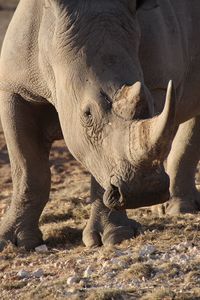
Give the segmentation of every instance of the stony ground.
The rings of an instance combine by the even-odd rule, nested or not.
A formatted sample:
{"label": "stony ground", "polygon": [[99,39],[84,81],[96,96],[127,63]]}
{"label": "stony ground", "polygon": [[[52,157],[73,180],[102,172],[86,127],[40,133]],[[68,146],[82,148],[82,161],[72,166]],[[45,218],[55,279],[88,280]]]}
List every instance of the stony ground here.
{"label": "stony ground", "polygon": [[[32,252],[28,252],[10,245],[0,254],[0,293],[1,299],[15,300],[20,299],[100,299],[144,299],[148,300],[179,299],[200,299],[200,215],[187,215],[174,218],[155,218],[148,209],[133,210],[129,212],[130,217],[135,219],[143,224],[143,233],[136,238],[115,247],[104,247],[93,249],[86,249],[81,240],[81,233],[88,219],[90,207],[89,200],[89,187],[90,177],[86,170],[77,163],[68,152],[63,142],[57,142],[53,145],[51,156],[52,186],[50,200],[44,211],[40,221],[40,226],[44,234],[45,244]],[[0,130],[0,218],[3,214],[10,201],[12,191],[12,187],[9,162],[3,134]],[[16,1],[0,1],[0,40],[2,38],[12,12],[12,6]]]}

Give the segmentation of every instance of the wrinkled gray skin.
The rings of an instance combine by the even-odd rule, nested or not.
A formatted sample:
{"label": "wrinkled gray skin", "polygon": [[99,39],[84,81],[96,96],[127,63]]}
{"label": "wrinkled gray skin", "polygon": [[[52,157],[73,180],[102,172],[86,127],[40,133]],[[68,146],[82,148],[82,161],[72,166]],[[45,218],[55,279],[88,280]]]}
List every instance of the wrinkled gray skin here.
{"label": "wrinkled gray skin", "polygon": [[[0,111],[11,163],[14,189],[11,205],[1,223],[0,236],[2,246],[7,239],[28,249],[33,248],[42,242],[42,235],[38,226],[39,218],[49,197],[50,184],[49,153],[53,141],[63,136],[70,151],[92,174],[91,197],[93,201],[91,215],[83,234],[83,241],[88,246],[97,246],[102,244],[115,243],[136,235],[140,225],[127,218],[125,209],[162,203],[169,199],[169,179],[162,164],[168,155],[167,169],[170,179],[171,200],[161,209],[167,213],[196,212],[200,207],[194,182],[195,167],[199,158],[199,123],[200,41],[200,7],[199,0],[187,1],[150,0],[142,1],[128,0],[21,0],[9,27],[3,46],[0,62]],[[174,80],[169,85],[167,96],[166,92],[169,79]]]}

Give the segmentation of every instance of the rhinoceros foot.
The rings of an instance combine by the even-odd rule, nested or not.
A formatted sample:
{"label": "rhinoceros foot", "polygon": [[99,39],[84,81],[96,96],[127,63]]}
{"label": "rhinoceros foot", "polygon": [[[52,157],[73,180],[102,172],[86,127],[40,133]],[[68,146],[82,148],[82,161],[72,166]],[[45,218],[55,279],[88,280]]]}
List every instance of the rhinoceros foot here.
{"label": "rhinoceros foot", "polygon": [[152,211],[160,216],[166,215],[175,216],[180,214],[184,214],[188,213],[193,214],[198,213],[200,210],[200,194],[196,191],[190,195],[188,195],[180,197],[173,197],[168,201],[164,204],[153,207]]}
{"label": "rhinoceros foot", "polygon": [[133,238],[137,236],[141,231],[141,225],[137,222],[133,220],[131,220],[127,218],[127,225],[119,226],[114,225],[114,226],[107,227],[104,231],[103,235],[102,236],[102,241],[104,245],[112,245],[120,243],[125,240]]}
{"label": "rhinoceros foot", "polygon": [[33,234],[33,231],[29,232],[21,231],[18,233],[8,232],[10,233],[4,232],[2,232],[1,228],[0,230],[0,251],[3,251],[6,246],[10,243],[11,243],[19,247],[22,247],[26,249],[26,250],[30,250],[34,249],[38,246],[44,243],[43,242],[40,232],[34,232]]}
{"label": "rhinoceros foot", "polygon": [[88,247],[95,247],[103,245],[111,245],[119,243],[124,240],[132,238],[137,236],[141,231],[141,225],[137,222],[133,220],[128,219],[125,211],[121,211],[111,210],[106,207],[101,200],[96,200],[92,205],[90,218],[83,232],[83,240],[84,244]]}
{"label": "rhinoceros foot", "polygon": [[40,245],[43,243],[42,234],[39,228],[29,228],[21,221],[17,220],[12,220],[8,215],[4,217],[4,218],[1,224],[0,229],[0,251],[2,251],[8,243],[11,243],[19,247],[23,247],[27,250],[31,250]]}

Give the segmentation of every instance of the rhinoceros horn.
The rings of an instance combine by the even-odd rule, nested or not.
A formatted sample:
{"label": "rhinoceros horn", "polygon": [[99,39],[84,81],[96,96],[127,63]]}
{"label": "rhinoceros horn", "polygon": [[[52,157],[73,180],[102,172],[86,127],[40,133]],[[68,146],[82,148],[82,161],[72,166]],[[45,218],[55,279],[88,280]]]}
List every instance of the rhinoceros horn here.
{"label": "rhinoceros horn", "polygon": [[116,114],[124,119],[128,120],[132,120],[135,114],[136,107],[140,99],[141,93],[141,82],[138,81],[132,85],[128,86],[129,85],[124,85],[117,93],[115,96],[115,100],[113,104],[113,110]]}
{"label": "rhinoceros horn", "polygon": [[176,103],[175,88],[171,80],[168,85],[165,103],[164,108],[161,114],[149,119],[137,121],[133,121],[130,126],[130,142],[129,146],[130,154],[130,160],[136,161],[145,159],[150,160],[159,159],[163,161],[166,157],[170,150],[171,144],[173,137],[175,121],[175,114],[176,112],[175,107]]}

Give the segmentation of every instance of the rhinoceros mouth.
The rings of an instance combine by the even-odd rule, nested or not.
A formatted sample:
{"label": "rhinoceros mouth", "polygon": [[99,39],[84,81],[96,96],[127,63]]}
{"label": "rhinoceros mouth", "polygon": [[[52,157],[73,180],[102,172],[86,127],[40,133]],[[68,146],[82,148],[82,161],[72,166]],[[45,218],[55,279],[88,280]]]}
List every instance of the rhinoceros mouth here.
{"label": "rhinoceros mouth", "polygon": [[145,192],[138,195],[134,195],[128,196],[126,198],[126,209],[136,209],[142,207],[146,207],[150,206],[164,203],[170,199],[170,193],[168,189],[158,192],[149,192],[145,193]]}
{"label": "rhinoceros mouth", "polygon": [[120,187],[114,186],[116,185],[111,184],[106,190],[103,196],[103,201],[106,207],[110,208],[111,209],[120,210],[124,210],[126,207],[126,202],[124,197],[121,191]]}

